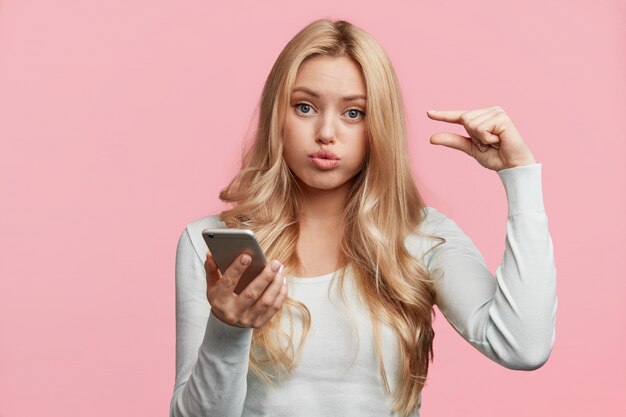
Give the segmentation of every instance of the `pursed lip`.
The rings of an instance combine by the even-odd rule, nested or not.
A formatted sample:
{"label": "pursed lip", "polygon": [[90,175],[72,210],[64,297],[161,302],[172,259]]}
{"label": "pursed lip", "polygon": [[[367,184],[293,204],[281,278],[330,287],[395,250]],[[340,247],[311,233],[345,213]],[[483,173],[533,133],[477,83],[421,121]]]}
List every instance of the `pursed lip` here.
{"label": "pursed lip", "polygon": [[309,157],[314,158],[330,160],[340,160],[340,158],[329,150],[320,150],[320,151],[310,154]]}
{"label": "pursed lip", "polygon": [[329,150],[321,150],[316,152],[309,155],[309,161],[318,169],[323,171],[327,171],[332,170],[338,167],[340,163],[340,158]]}

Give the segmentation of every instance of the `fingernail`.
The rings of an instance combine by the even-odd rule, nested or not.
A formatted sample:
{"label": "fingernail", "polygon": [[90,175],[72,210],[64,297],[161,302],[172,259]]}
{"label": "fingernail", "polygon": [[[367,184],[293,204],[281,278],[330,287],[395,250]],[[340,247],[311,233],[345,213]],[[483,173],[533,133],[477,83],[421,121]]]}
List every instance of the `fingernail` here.
{"label": "fingernail", "polygon": [[250,263],[251,259],[249,255],[243,255],[240,261],[242,265],[248,265]]}
{"label": "fingernail", "polygon": [[278,272],[282,266],[280,262],[276,260],[272,261],[270,268],[273,272]]}
{"label": "fingernail", "polygon": [[427,113],[435,113],[438,111],[434,110],[431,110],[427,111]]}
{"label": "fingernail", "polygon": [[481,144],[479,144],[479,147],[483,152],[486,151],[486,147]]}

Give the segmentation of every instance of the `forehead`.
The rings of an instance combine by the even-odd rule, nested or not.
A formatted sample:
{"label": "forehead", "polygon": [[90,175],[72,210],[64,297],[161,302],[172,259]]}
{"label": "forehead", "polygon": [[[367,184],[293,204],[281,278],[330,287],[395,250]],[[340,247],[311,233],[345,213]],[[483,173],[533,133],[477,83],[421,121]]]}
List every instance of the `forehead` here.
{"label": "forehead", "polygon": [[338,57],[334,57],[322,55],[311,58],[305,61],[298,70],[293,90],[299,87],[304,87],[314,90],[323,96],[338,96],[359,94],[366,95],[366,85],[359,65],[351,58],[344,56]]}

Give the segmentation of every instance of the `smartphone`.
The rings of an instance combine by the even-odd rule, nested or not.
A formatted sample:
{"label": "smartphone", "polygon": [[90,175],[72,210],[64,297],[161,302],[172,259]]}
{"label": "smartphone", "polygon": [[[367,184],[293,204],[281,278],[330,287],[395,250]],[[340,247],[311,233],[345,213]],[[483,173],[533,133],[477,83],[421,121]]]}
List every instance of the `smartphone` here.
{"label": "smartphone", "polygon": [[246,253],[251,256],[251,262],[240,279],[234,291],[236,294],[240,294],[250,282],[262,272],[267,263],[265,256],[257,241],[253,231],[246,229],[203,229],[202,235],[210,251],[213,256],[219,270],[223,274],[228,268],[242,253]]}

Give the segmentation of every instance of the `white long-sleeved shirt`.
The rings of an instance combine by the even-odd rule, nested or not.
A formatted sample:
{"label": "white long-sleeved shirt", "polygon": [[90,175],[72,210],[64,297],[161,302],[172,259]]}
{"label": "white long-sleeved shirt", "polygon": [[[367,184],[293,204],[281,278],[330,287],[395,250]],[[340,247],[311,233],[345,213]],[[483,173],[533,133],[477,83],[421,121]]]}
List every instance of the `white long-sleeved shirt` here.
{"label": "white long-sleeved shirt", "polygon": [[[346,277],[346,303],[336,294],[336,273],[316,277],[288,277],[289,296],[301,301],[309,308],[312,319],[311,329],[298,362],[292,373],[274,386],[267,384],[247,369],[253,329],[230,326],[211,315],[206,293],[204,262],[208,248],[201,235],[203,228],[225,227],[216,215],[199,218],[187,225],[179,238],[176,260],[176,377],[170,409],[170,417],[334,416],[355,417],[391,416],[391,400],[384,395],[374,351],[373,335],[369,313],[358,297],[348,267]],[[488,269],[480,252],[455,222],[433,207],[424,208],[426,217],[419,227],[425,232],[446,238],[446,243],[427,253],[438,241],[413,234],[406,238],[405,244],[411,254],[421,259],[427,270],[433,273],[437,305],[448,321],[459,334],[485,356],[510,369],[531,370],[538,368],[549,358],[554,342],[557,304],[555,267],[552,241],[543,202],[540,163],[496,171],[506,190],[508,209],[504,255],[494,277]],[[385,371],[392,391],[397,380],[398,350],[395,335],[388,326],[381,324]],[[300,333],[296,315],[294,341],[298,342]]]}

